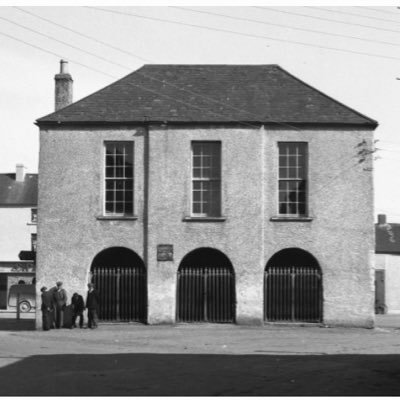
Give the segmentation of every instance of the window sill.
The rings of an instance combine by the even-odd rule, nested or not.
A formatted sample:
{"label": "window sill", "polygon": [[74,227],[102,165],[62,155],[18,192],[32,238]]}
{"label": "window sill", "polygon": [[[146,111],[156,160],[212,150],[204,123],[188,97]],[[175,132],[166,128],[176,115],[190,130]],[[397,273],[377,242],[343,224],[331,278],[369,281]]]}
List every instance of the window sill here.
{"label": "window sill", "polygon": [[187,216],[183,218],[183,222],[224,222],[226,219],[226,217],[197,217]]}
{"label": "window sill", "polygon": [[36,226],[37,224],[37,222],[28,222],[27,225],[30,226]]}
{"label": "window sill", "polygon": [[101,216],[96,216],[96,219],[99,220],[133,220],[137,220],[138,218],[138,216],[107,216],[99,215]]}
{"label": "window sill", "polygon": [[313,219],[313,217],[305,217],[307,216],[301,217],[290,217],[280,216],[270,217],[270,221],[275,222],[311,222]]}

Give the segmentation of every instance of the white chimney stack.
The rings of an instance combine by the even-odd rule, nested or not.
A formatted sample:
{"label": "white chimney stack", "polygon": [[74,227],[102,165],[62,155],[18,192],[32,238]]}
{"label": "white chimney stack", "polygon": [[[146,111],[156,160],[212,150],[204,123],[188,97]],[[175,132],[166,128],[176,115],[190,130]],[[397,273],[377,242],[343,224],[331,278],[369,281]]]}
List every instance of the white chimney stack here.
{"label": "white chimney stack", "polygon": [[68,71],[68,61],[64,60],[60,60],[60,73],[55,75],[55,109],[56,111],[65,107],[72,103],[73,99],[73,81],[71,76]]}
{"label": "white chimney stack", "polygon": [[19,182],[24,182],[25,176],[25,168],[23,164],[16,164],[16,181]]}

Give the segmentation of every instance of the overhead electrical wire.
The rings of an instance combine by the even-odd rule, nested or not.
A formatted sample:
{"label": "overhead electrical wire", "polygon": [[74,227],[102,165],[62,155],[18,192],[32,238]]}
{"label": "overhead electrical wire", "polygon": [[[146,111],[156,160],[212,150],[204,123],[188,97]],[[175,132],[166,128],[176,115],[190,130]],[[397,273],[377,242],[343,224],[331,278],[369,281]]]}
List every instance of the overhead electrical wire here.
{"label": "overhead electrical wire", "polygon": [[331,19],[323,17],[300,13],[291,11],[283,10],[279,10],[275,8],[259,6],[252,6],[252,8],[260,9],[261,10],[292,15],[319,20],[323,21],[332,22],[345,25],[366,28],[375,30],[380,31],[395,33],[400,33],[400,30],[389,29],[375,26],[356,23],[352,23],[338,20]]}
{"label": "overhead electrical wire", "polygon": [[[0,34],[11,39],[24,44],[51,55],[61,58],[64,57],[57,53],[44,49],[44,48],[14,37],[3,32],[0,32]],[[352,165],[343,169],[336,175],[332,178],[327,181],[324,186],[316,189],[316,192],[318,192],[326,187],[341,174],[350,169],[350,168],[354,168],[358,165],[360,165],[358,162],[353,165],[353,159],[357,156],[352,156],[351,159]],[[75,60],[69,59],[73,62],[83,67],[97,72],[112,78],[117,79],[116,77],[103,71],[97,69],[86,65],[82,63]],[[144,87],[141,85],[136,85],[129,82],[127,83],[133,86],[138,87],[146,91],[152,92],[162,96],[163,97],[170,98],[169,96],[161,94],[157,92]],[[242,122],[233,120],[232,122],[237,122],[244,125],[251,125]],[[192,104],[189,106],[196,108],[203,110],[203,109]],[[221,115],[210,110],[206,111],[219,115]],[[179,102],[181,101],[171,97],[175,101]],[[187,105],[187,102],[181,102],[185,104]]]}
{"label": "overhead electrical wire", "polygon": [[[19,42],[36,49],[59,58],[65,58],[64,56],[59,53],[54,52],[50,50],[45,49],[40,46],[35,45],[26,41],[22,39],[20,39],[6,33],[0,31],[0,35],[4,36],[15,41]],[[116,78],[112,75],[100,70],[86,65],[77,60],[76,60],[69,58],[69,60],[80,66],[85,68],[107,76],[115,79]]]}
{"label": "overhead electrical wire", "polygon": [[16,22],[4,17],[0,16],[0,19],[8,22],[9,23],[34,33],[41,36],[59,43],[85,53],[106,62],[119,67],[125,69],[131,70],[132,69],[121,64],[111,61],[104,57],[98,55],[89,51],[83,49],[79,47],[68,43],[64,41],[60,40],[36,30]]}
{"label": "overhead electrical wire", "polygon": [[[306,42],[292,40],[279,38],[275,38],[270,36],[244,33],[228,30],[210,27],[210,26],[201,25],[186,23],[180,21],[176,21],[155,17],[151,17],[138,14],[128,13],[109,9],[105,9],[97,7],[87,7],[87,8],[105,12],[128,16],[136,18],[168,23],[195,28],[238,34],[238,35],[260,39],[265,39],[285,43],[295,44],[304,46],[317,48],[321,49],[360,55],[384,59],[400,60],[400,57],[391,56],[351,50],[335,47],[313,44]],[[252,7],[256,9],[261,7]]]}
{"label": "overhead electrical wire", "polygon": [[356,16],[354,17],[369,19],[376,20],[384,22],[388,22],[393,23],[400,24],[400,20],[393,20],[382,18],[370,16],[367,16],[346,11],[338,10],[334,10],[329,8],[323,7],[308,6],[307,8],[309,8],[313,9],[330,13],[334,13],[343,15]]}
{"label": "overhead electrical wire", "polygon": [[[243,112],[249,115],[254,116],[256,120],[260,119],[260,115],[257,115],[252,112],[245,110],[217,100],[208,96],[202,95],[191,90],[180,87],[164,79],[162,80],[158,79],[154,76],[137,71],[137,73],[147,78],[149,78],[179,89],[179,90],[193,94],[200,98],[203,98],[212,102],[223,105],[233,110]],[[264,118],[268,118],[270,122],[274,123],[297,130],[298,128],[291,125],[287,123],[279,122],[272,119],[267,115],[261,117]],[[119,66],[131,71],[131,68],[121,64],[116,64]],[[93,53],[87,53],[100,59],[104,60],[104,57],[99,57]],[[78,51],[86,52],[83,48],[78,48],[75,46],[71,46],[74,48],[80,50]],[[56,24],[57,26],[66,29],[68,28],[60,24]],[[45,35],[48,38],[52,40],[58,40]],[[69,44],[65,42],[61,42],[66,45],[69,46]],[[17,24],[18,25],[26,29],[26,27],[21,25]],[[82,35],[79,33],[74,31],[75,34]],[[41,19],[40,17],[32,14],[34,16]],[[33,32],[38,33],[37,30]],[[109,46],[104,43],[104,45]],[[133,55],[136,57],[138,55]]]}
{"label": "overhead electrical wire", "polygon": [[[142,85],[135,84],[131,82],[126,83],[132,86],[137,87],[145,91],[153,93],[165,98],[170,99],[178,103],[184,104],[184,105],[219,116],[223,115],[210,109],[206,109],[202,107],[197,106],[191,103],[186,102],[158,92],[148,88]],[[2,35],[11,39],[17,41],[41,51],[48,53],[59,58],[65,58],[60,53],[56,53],[52,51],[47,50],[39,46],[32,44],[21,39],[16,38],[13,36],[0,31],[0,35]],[[99,73],[109,77],[117,80],[122,79],[115,76],[95,68],[91,67],[76,60],[69,58],[70,61],[87,69],[92,70]],[[260,127],[257,125],[238,120],[232,119],[231,122],[235,122],[241,125],[259,129]],[[281,125],[286,125],[285,123],[270,121],[274,123]],[[168,116],[156,116],[162,119]]]}
{"label": "overhead electrical wire", "polygon": [[201,10],[196,10],[191,8],[176,6],[170,6],[170,8],[173,8],[196,13],[215,16],[222,17],[227,19],[243,21],[264,25],[271,26],[281,27],[293,30],[301,31],[330,36],[357,40],[366,42],[371,43],[375,43],[394,46],[400,47],[400,42],[396,43],[394,42],[384,41],[373,39],[362,38],[362,37],[343,34],[327,32],[323,31],[291,26],[287,24],[281,24],[265,21],[254,19],[247,18],[228,15],[221,13],[219,13]]}
{"label": "overhead electrical wire", "polygon": [[[205,98],[212,101],[217,104],[221,104],[237,111],[245,112],[249,115],[253,115],[259,120],[260,116],[246,110],[241,109],[233,106],[229,104],[219,101],[208,96],[205,96],[195,92],[187,89],[183,89],[163,79],[162,81],[148,74],[145,74],[138,71],[138,73],[148,78],[162,82],[195,95],[199,97]],[[74,33],[91,39],[97,41],[96,39],[93,39],[79,32],[73,30],[61,24],[55,23],[52,21],[37,15],[33,13],[27,12],[31,15],[42,20],[44,20],[63,29],[66,29]],[[278,123],[288,127],[298,129],[293,126],[289,124],[285,124],[281,122],[275,121],[267,116],[272,122],[279,124]],[[121,66],[127,69],[131,70],[131,67],[123,66],[119,63],[118,66]],[[134,53],[130,53],[135,57],[140,58],[142,57]],[[20,11],[26,11],[19,7],[14,7]],[[103,42],[101,43],[109,48],[109,45]],[[175,8],[181,8],[180,6]],[[79,50],[84,51],[80,48]],[[187,9],[191,11],[193,10]]]}
{"label": "overhead electrical wire", "polygon": [[[380,12],[385,14],[398,15],[399,17],[399,13],[398,12],[394,12],[385,10],[378,9],[370,7],[359,6],[355,6],[354,8],[361,9],[365,9],[373,11]],[[382,8],[390,8],[386,6]]]}
{"label": "overhead electrical wire", "polygon": [[[230,105],[211,98],[207,96],[204,96],[189,90],[189,92],[199,97],[207,98],[207,99],[219,104],[223,104],[223,105],[231,108],[232,109],[236,109],[237,111],[241,111],[252,115],[256,115],[254,114],[246,110],[239,109]],[[126,69],[131,70],[131,68],[121,64],[115,63],[95,54],[84,50],[75,46],[72,46],[65,42],[61,42],[66,45],[84,52],[98,58],[115,64],[121,67]],[[56,39],[52,38],[47,35],[45,35],[40,32],[33,30],[22,25],[6,19],[9,22],[14,23],[19,26],[51,39],[60,42]],[[270,120],[270,122],[276,123],[285,126],[298,129],[289,124],[276,121],[273,120],[267,116],[263,116]],[[162,82],[170,85],[176,87],[181,90],[188,91],[185,89],[183,89],[164,80]],[[153,76],[149,76],[148,74],[141,74],[147,77],[154,80],[159,80]],[[66,29],[66,27],[59,24],[56,25]],[[257,114],[256,119],[261,119]],[[209,113],[212,110],[206,109]],[[216,115],[221,115],[220,113]],[[36,15],[33,16],[37,17]]]}
{"label": "overhead electrical wire", "polygon": [[13,6],[13,8],[46,22],[76,34],[80,36],[98,43],[105,46],[133,57],[147,62],[152,62],[148,59],[139,55],[126,50],[111,44],[103,41],[97,38],[78,31],[70,28],[66,26],[55,22],[42,16],[27,10],[21,7]]}

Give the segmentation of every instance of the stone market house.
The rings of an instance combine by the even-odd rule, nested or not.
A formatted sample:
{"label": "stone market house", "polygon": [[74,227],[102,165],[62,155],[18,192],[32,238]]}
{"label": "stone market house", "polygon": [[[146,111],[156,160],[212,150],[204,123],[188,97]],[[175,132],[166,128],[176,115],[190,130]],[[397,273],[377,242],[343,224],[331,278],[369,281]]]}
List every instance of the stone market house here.
{"label": "stone market house", "polygon": [[72,104],[72,79],[63,60],[60,73],[56,75],[56,112],[36,120],[40,130],[38,257],[38,285],[52,286],[60,278],[70,297],[74,291],[84,294],[89,280],[95,282],[101,294],[100,319],[104,321],[139,321],[151,324],[186,322],[227,322],[258,325],[271,322],[309,322],[370,327],[374,320],[373,260],[374,255],[372,153],[375,121],[334,100],[295,77],[277,65],[147,65],[99,91]]}
{"label": "stone market house", "polygon": [[[0,314],[16,310],[15,299],[11,299],[11,305],[9,300],[10,288],[20,282],[30,285],[35,276],[36,227],[37,219],[38,184],[38,174],[25,173],[25,167],[21,164],[17,164],[15,173],[0,173]],[[21,300],[20,311],[30,311],[35,305],[34,296],[29,296],[28,303]]]}

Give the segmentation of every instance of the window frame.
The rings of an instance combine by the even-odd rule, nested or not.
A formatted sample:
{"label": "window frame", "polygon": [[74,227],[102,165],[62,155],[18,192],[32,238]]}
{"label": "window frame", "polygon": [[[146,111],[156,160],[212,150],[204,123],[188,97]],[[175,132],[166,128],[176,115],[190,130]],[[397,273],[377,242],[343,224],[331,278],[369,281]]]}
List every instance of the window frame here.
{"label": "window frame", "polygon": [[32,207],[34,208],[31,208],[31,219],[30,223],[33,224],[37,224],[38,220],[37,215],[38,217],[37,211],[38,213],[38,209],[36,207]]}
{"label": "window frame", "polygon": [[[102,184],[103,191],[102,208],[102,215],[104,219],[111,219],[115,218],[120,219],[125,219],[123,218],[131,219],[135,217],[134,213],[135,211],[135,148],[134,141],[130,140],[103,140],[103,162],[102,177],[103,175]],[[120,144],[127,145],[131,146],[132,162],[132,177],[107,177],[107,145],[111,145],[113,144]],[[120,180],[125,182],[130,180],[132,187],[132,208],[131,212],[111,212],[107,211],[106,207],[107,201],[107,180]],[[125,207],[126,199],[125,201],[125,194],[123,202]],[[114,205],[116,202],[114,199],[113,201]],[[125,192],[125,188],[123,191]]]}
{"label": "window frame", "polygon": [[[278,214],[277,214],[279,218],[297,219],[308,218],[309,214],[309,178],[308,174],[309,168],[309,149],[308,147],[309,143],[304,141],[278,141],[277,144],[278,153],[277,178],[277,202]],[[281,164],[280,163],[280,156],[281,158],[280,147],[282,145],[290,145],[288,144],[298,145],[302,145],[304,149],[304,153],[303,155],[305,159],[303,169],[304,167],[304,178],[281,178],[280,173]],[[304,213],[280,213],[280,204],[282,203],[280,200],[280,181],[295,182],[300,182],[304,181],[305,185],[304,193]],[[298,164],[293,167],[297,168]],[[291,202],[286,202],[287,205]],[[297,210],[299,207],[297,205]]]}
{"label": "window frame", "polygon": [[35,253],[37,252],[37,233],[31,233],[31,251]]}
{"label": "window frame", "polygon": [[[222,140],[192,140],[190,144],[190,155],[191,159],[190,164],[190,218],[199,219],[210,219],[210,220],[222,218]],[[194,146],[197,144],[209,144],[218,146],[219,166],[219,177],[217,178],[209,177],[211,178],[199,178],[194,176]],[[217,206],[219,212],[215,214],[207,213],[194,213],[194,182],[218,182],[219,198]]]}

